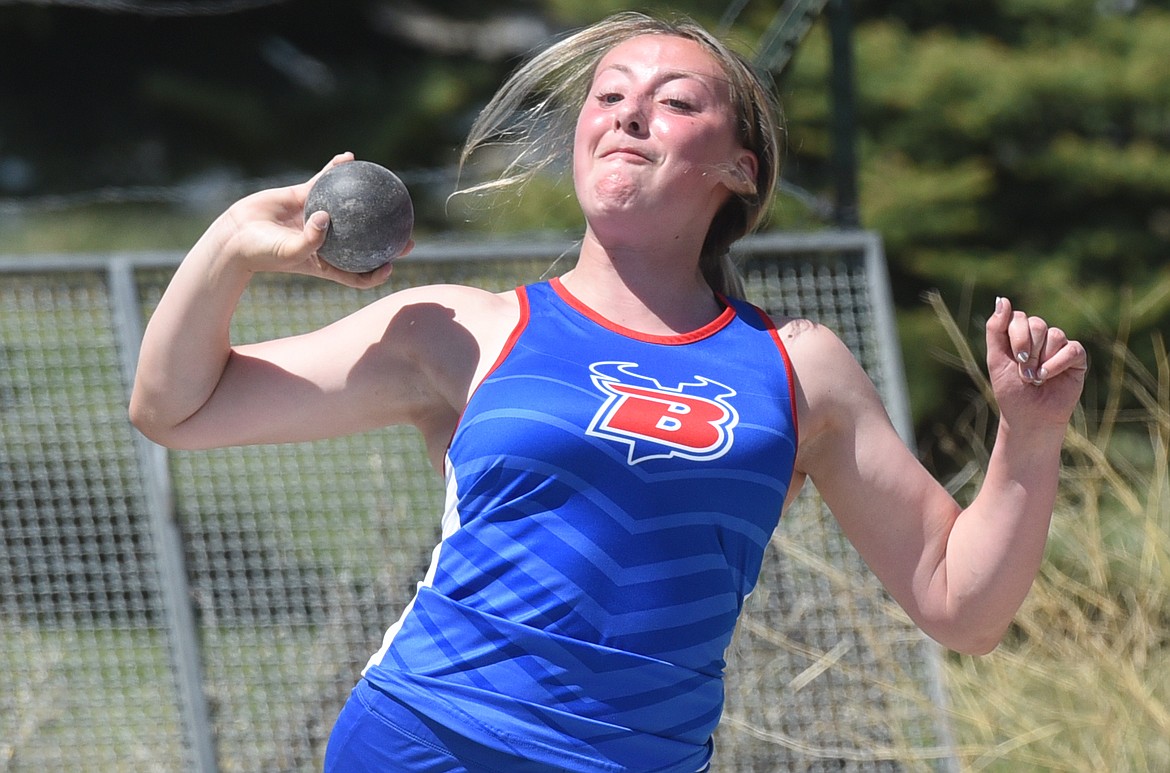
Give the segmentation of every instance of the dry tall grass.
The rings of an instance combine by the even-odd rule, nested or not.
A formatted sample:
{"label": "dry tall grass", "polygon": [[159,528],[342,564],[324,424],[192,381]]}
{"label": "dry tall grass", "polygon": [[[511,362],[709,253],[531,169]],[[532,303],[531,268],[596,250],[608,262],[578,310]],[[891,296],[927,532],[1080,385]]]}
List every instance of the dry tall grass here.
{"label": "dry tall grass", "polygon": [[[1122,335],[1095,369],[1109,378],[1101,408],[1079,411],[1067,436],[1063,480],[1045,563],[1009,637],[996,652],[982,658],[949,658],[946,669],[953,712],[952,720],[965,771],[1017,771],[1170,772],[1170,478],[1167,473],[1170,450],[1170,358],[1160,337],[1154,341],[1155,361],[1152,369],[1133,358]],[[960,498],[977,485],[987,455],[982,442],[993,422],[982,363],[938,298],[930,301],[948,329],[957,351],[955,364],[967,370],[984,391],[954,435],[969,456],[973,437],[976,453],[954,484]]]}

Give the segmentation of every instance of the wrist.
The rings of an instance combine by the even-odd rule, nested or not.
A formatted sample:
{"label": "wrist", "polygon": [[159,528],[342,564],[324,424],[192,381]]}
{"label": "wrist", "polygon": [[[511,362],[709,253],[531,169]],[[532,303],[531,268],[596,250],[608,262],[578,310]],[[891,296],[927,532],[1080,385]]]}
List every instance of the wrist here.
{"label": "wrist", "polygon": [[1006,442],[1013,446],[1040,452],[1047,450],[1059,452],[1063,445],[1068,425],[1064,422],[1055,422],[1040,420],[1029,420],[1025,417],[1009,418],[1001,415],[997,426],[997,443]]}
{"label": "wrist", "polygon": [[202,266],[207,280],[213,283],[247,284],[256,271],[248,262],[245,249],[241,243],[242,232],[230,209],[215,220],[192,247],[187,256],[187,261],[196,263]]}
{"label": "wrist", "polygon": [[988,473],[989,478],[1030,482],[1029,489],[1041,482],[1045,482],[1044,488],[1055,488],[1059,474],[1065,427],[1048,423],[1027,423],[1022,426],[1001,419],[991,457]]}

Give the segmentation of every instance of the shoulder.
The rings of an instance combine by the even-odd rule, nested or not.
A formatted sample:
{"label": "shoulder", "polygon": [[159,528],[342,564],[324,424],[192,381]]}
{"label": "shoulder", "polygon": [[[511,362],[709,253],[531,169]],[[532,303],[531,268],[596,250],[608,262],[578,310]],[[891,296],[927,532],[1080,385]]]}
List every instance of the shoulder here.
{"label": "shoulder", "polygon": [[794,371],[806,389],[816,391],[808,397],[826,397],[820,393],[842,378],[849,380],[864,375],[854,355],[831,328],[806,318],[784,318],[776,321],[778,335],[787,352]]}
{"label": "shoulder", "polygon": [[371,328],[394,334],[381,336],[381,341],[408,355],[421,365],[444,367],[450,364],[463,365],[499,348],[520,321],[521,305],[517,291],[493,292],[465,285],[437,284],[403,289],[372,303],[364,311],[372,315]]}
{"label": "shoulder", "polygon": [[390,294],[372,303],[359,313],[381,329],[394,328],[396,343],[418,345],[420,355],[442,353],[432,349],[435,339],[441,339],[450,334],[452,327],[458,327],[462,333],[478,340],[482,338],[491,339],[502,329],[510,330],[520,317],[520,303],[516,291],[496,293],[465,285],[439,284],[407,288]]}
{"label": "shoulder", "polygon": [[826,444],[832,445],[854,434],[870,421],[888,423],[887,415],[876,388],[854,355],[836,333],[826,326],[807,319],[795,318],[778,321],[778,332],[787,352],[794,374],[802,454],[807,457]]}
{"label": "shoulder", "polygon": [[502,292],[493,292],[466,285],[452,284],[434,284],[405,288],[392,293],[372,303],[372,307],[382,306],[395,311],[401,309],[424,305],[431,305],[447,308],[456,313],[470,315],[482,315],[505,314],[518,309],[517,293],[513,290]]}
{"label": "shoulder", "polygon": [[844,343],[833,330],[824,325],[806,318],[779,318],[775,322],[779,335],[794,362],[794,368],[798,363],[807,367],[814,362],[823,365],[838,366],[856,364],[856,360]]}
{"label": "shoulder", "polygon": [[496,293],[468,286],[444,284],[406,288],[376,300],[343,322],[361,344],[364,371],[380,384],[395,383],[398,402],[409,406],[408,422],[419,427],[432,450],[441,448],[449,437],[474,385],[481,379],[521,319],[520,303],[516,291]]}

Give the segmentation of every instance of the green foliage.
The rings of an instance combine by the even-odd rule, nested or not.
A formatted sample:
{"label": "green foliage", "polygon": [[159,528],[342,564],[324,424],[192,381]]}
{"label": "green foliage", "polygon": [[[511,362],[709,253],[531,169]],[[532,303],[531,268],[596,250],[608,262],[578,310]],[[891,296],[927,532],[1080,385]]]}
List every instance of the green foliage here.
{"label": "green foliage", "polygon": [[[1099,361],[1110,343],[1099,331],[1129,325],[1136,355],[1149,364],[1148,332],[1170,328],[1170,70],[1166,65],[1170,3],[1111,0],[999,0],[992,4],[942,0],[855,0],[853,10],[861,222],[885,239],[921,438],[955,417],[947,397],[963,387],[935,356],[943,341],[921,299],[931,289],[966,309],[975,326],[999,294],[1085,338]],[[540,182],[487,215],[479,202],[449,202],[454,155],[475,113],[519,56],[487,62],[469,53],[427,51],[375,22],[393,5],[371,1],[335,4],[326,15],[312,5],[284,4],[237,16],[160,19],[22,4],[0,7],[0,66],[25,75],[0,82],[0,102],[20,108],[0,112],[0,172],[15,158],[31,163],[31,179],[0,176],[0,196],[47,195],[115,186],[168,186],[217,170],[243,178],[308,173],[337,151],[347,149],[405,172],[428,170],[413,191],[421,230],[571,231],[581,226],[564,180]],[[767,227],[809,230],[827,225],[834,169],[829,35],[823,18],[801,42],[790,64],[776,79],[786,118],[785,187]],[[5,217],[6,251],[175,246],[207,218],[106,208]],[[519,0],[487,6],[467,0],[443,0],[426,9],[455,20],[521,14],[562,32],[631,6],[617,1]],[[725,36],[748,55],[760,47],[778,9],[773,3],[746,2]],[[318,62],[329,78],[312,88],[272,63],[273,45]],[[729,5],[688,1],[645,3],[649,10],[688,13],[714,28]]]}
{"label": "green foliage", "polygon": [[[1101,330],[1119,330],[1125,313],[1139,358],[1153,354],[1142,342],[1150,332],[1170,327],[1166,257],[1170,250],[1170,72],[1165,65],[1165,41],[1170,39],[1170,12],[1147,3],[1128,16],[1094,0],[1006,0],[968,12],[960,3],[858,2],[855,41],[862,224],[883,234],[891,266],[920,433],[928,438],[933,424],[948,425],[957,411],[949,396],[962,386],[931,353],[942,347],[942,334],[921,307],[923,293],[938,289],[949,302],[971,306],[976,325],[999,294],[1083,337],[1100,360],[1110,343]],[[827,31],[821,26],[806,41],[785,80],[794,142],[789,168],[804,174],[801,184],[816,191],[828,189],[831,159],[824,97],[828,63]]]}
{"label": "green foliage", "polygon": [[[1155,339],[1148,368],[1121,337],[1113,341],[1099,367],[1103,391],[1098,407],[1079,413],[1067,434],[1061,487],[1044,564],[1006,642],[986,658],[951,657],[946,668],[954,728],[965,769],[999,771],[1164,771],[1170,763],[1170,664],[1167,635],[1170,625],[1170,362],[1164,340]],[[968,498],[979,485],[986,468],[992,406],[976,397],[938,445],[956,453],[970,472],[959,496]],[[980,372],[953,320],[936,298],[934,304],[960,353],[952,358],[965,374]]]}
{"label": "green foliage", "polygon": [[[963,759],[970,770],[1163,770],[1170,766],[1170,668],[1165,631],[1170,560],[1168,378],[1163,332],[1170,330],[1170,3],[1112,0],[856,0],[854,37],[862,225],[883,235],[891,270],[920,446],[935,469],[969,469],[994,418],[968,375],[978,362],[956,369],[946,330],[922,296],[936,289],[976,348],[996,294],[1050,319],[1090,345],[1093,366],[1083,415],[1071,433],[1066,482],[1045,570],[1021,616],[1015,638],[989,659],[953,659],[947,671]],[[0,182],[0,197],[15,198],[133,185],[170,185],[217,167],[252,176],[317,169],[332,153],[347,149],[406,170],[446,168],[478,107],[514,62],[426,52],[371,28],[378,3],[290,4],[219,19],[154,19],[32,4],[0,4],[0,68],[20,75],[0,81],[0,164],[21,157],[34,167],[32,183]],[[187,247],[211,216],[155,207],[89,206],[16,216],[0,211],[3,252],[46,252]],[[786,180],[819,201],[830,196],[833,167],[830,41],[822,20],[777,79],[787,123]],[[507,206],[484,210],[485,201],[446,201],[452,181],[418,191],[423,228],[511,231],[578,230],[580,218],[564,179],[535,182]],[[534,14],[558,30],[587,23],[629,5],[616,1],[534,0],[493,4],[450,0],[424,6],[464,18],[511,10]],[[261,56],[271,39],[285,39],[334,75],[336,88],[315,92],[293,84]],[[728,36],[750,52],[772,20],[779,3],[747,2]],[[824,228],[824,215],[792,196],[779,198],[770,228]],[[692,1],[648,6],[689,13],[713,26],[725,5]]]}
{"label": "green foliage", "polygon": [[37,213],[20,218],[0,217],[0,231],[5,236],[0,251],[10,254],[45,254],[153,250],[186,250],[197,240],[215,215],[170,210],[158,207],[96,205],[82,208]]}
{"label": "green foliage", "polygon": [[571,179],[566,175],[558,178],[543,176],[534,178],[521,189],[471,195],[465,194],[456,195],[449,201],[448,210],[455,230],[488,232],[498,235],[506,233],[529,234],[539,232],[556,233],[575,238],[583,232],[583,217],[573,192]]}

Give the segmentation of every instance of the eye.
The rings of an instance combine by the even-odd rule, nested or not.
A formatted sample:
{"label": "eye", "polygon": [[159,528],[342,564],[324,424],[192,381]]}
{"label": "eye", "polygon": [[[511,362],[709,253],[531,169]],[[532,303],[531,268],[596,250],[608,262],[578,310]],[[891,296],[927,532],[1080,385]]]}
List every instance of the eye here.
{"label": "eye", "polygon": [[602,92],[597,95],[596,98],[599,103],[603,105],[611,105],[616,104],[622,100],[623,98],[621,94],[616,92]]}
{"label": "eye", "polygon": [[694,104],[686,99],[677,97],[671,97],[663,100],[664,104],[672,109],[684,112],[694,112]]}

